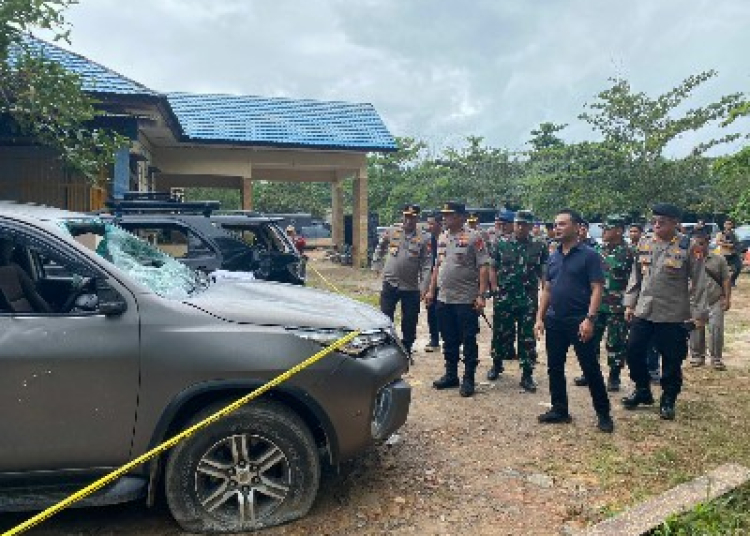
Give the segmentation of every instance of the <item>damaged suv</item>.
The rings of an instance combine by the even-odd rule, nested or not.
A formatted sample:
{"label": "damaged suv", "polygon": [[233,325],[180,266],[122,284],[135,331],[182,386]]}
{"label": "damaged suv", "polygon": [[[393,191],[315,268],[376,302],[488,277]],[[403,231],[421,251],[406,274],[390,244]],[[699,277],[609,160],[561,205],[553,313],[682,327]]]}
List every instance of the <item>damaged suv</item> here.
{"label": "damaged suv", "polygon": [[218,280],[213,282],[109,221],[50,208],[0,202],[0,418],[0,510],[11,511],[44,509],[72,491],[123,464],[296,365],[346,333],[361,332],[350,343],[234,413],[187,438],[170,451],[81,502],[76,506],[110,504],[148,497],[150,502],[161,485],[172,514],[185,530],[199,532],[239,532],[279,524],[305,515],[316,497],[322,460],[334,465],[387,438],[407,420],[411,389],[402,378],[409,363],[390,321],[376,309],[340,296],[298,286],[261,281]]}

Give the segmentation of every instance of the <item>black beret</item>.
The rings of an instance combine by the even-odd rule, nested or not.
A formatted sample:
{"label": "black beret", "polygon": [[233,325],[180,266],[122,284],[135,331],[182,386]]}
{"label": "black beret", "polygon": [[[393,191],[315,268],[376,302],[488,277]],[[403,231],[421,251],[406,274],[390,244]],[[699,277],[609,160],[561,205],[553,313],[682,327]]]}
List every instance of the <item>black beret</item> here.
{"label": "black beret", "polygon": [[668,203],[657,203],[652,206],[652,211],[653,215],[663,216],[679,220],[682,216],[682,211],[676,206],[672,204]]}

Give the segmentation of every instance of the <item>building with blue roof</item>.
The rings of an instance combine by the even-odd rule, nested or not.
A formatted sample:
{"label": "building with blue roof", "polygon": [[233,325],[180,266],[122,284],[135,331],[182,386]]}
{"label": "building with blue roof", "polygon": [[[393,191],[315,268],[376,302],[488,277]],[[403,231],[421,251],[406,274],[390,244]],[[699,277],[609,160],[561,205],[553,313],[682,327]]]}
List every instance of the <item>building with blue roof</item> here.
{"label": "building with blue roof", "polygon": [[[76,53],[34,38],[28,38],[28,47],[80,76],[83,89],[96,97],[105,116],[99,120],[127,134],[132,145],[118,153],[109,193],[117,198],[128,190],[150,191],[199,186],[240,189],[244,209],[252,209],[252,185],[254,181],[318,181],[331,183],[333,201],[332,222],[334,244],[343,244],[343,180],[353,178],[354,191],[353,240],[355,259],[361,265],[367,257],[367,152],[396,151],[397,144],[372,104],[274,97],[179,93],[161,93]],[[67,176],[56,157],[42,148],[3,146],[0,139],[0,197],[22,201],[33,201],[76,210],[94,210],[103,200],[101,193],[95,196],[91,186],[81,179]]]}

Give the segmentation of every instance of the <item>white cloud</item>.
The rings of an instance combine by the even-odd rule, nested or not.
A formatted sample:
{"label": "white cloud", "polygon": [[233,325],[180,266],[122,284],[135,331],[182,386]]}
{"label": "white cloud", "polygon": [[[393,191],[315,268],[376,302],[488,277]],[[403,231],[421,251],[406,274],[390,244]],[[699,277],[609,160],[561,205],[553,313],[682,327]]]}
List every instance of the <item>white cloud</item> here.
{"label": "white cloud", "polygon": [[712,2],[708,0],[633,0],[626,2],[587,0],[541,0],[518,2],[434,0],[321,0],[306,2],[299,0],[256,1],[240,0],[89,0],[69,10],[74,50],[154,89],[164,91],[224,92],[372,102],[395,135],[415,135],[432,140],[457,140],[469,134],[484,135],[491,144],[520,149],[533,127],[544,121],[572,124],[566,132],[572,140],[593,136],[576,117],[613,76],[626,76],[636,89],[653,95],[669,90],[687,76],[713,67],[721,74],[696,95],[696,104],[706,103],[728,93],[750,89],[750,70],[745,57],[750,43],[745,21],[750,20],[750,2],[735,0]]}

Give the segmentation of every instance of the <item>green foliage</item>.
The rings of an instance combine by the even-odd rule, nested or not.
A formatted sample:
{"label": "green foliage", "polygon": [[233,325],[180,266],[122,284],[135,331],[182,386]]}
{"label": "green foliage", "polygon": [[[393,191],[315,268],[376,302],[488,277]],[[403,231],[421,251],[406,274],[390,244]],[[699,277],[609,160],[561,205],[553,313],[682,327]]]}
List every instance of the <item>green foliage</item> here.
{"label": "green foliage", "polygon": [[750,485],[746,485],[725,496],[708,503],[702,503],[686,514],[670,518],[659,527],[651,532],[651,536],[693,536],[716,535],[747,534],[750,530]]}
{"label": "green foliage", "polygon": [[116,150],[128,144],[127,139],[115,133],[90,126],[90,122],[99,114],[95,107],[96,101],[82,92],[80,78],[64,69],[59,64],[44,57],[41,51],[25,38],[32,28],[50,29],[57,39],[67,40],[70,29],[63,16],[64,9],[78,2],[74,0],[4,0],[0,7],[0,114],[11,141],[29,141],[57,149],[63,161],[73,170],[80,173],[93,182],[97,182],[114,159]]}
{"label": "green foliage", "polygon": [[750,146],[746,146],[735,154],[717,159],[713,165],[713,170],[718,177],[720,189],[723,198],[729,207],[734,205],[731,211],[732,216],[741,222],[750,222]]}

